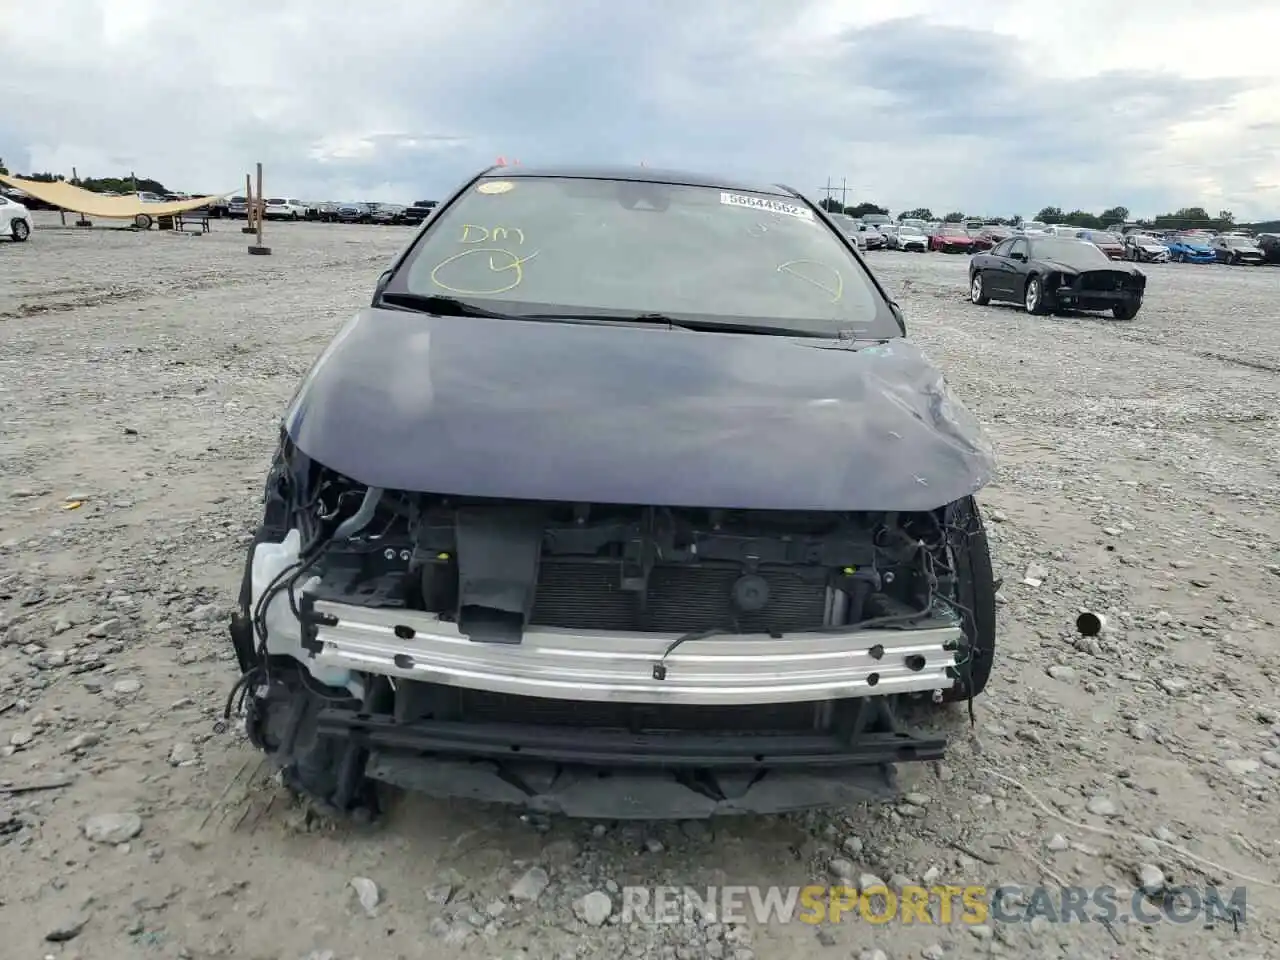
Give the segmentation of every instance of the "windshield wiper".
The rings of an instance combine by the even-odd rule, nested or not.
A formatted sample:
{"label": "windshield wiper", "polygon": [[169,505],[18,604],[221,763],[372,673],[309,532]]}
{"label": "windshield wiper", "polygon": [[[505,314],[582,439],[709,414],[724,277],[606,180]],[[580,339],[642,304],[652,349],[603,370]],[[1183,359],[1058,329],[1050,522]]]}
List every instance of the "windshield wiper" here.
{"label": "windshield wiper", "polygon": [[526,314],[530,319],[553,320],[599,324],[612,323],[654,325],[667,327],[671,329],[704,332],[722,332],[807,338],[835,339],[830,334],[784,326],[725,321],[679,318],[660,313],[646,313],[631,315],[618,315],[595,313]]}
{"label": "windshield wiper", "polygon": [[662,326],[674,330],[741,333],[805,338],[838,339],[830,334],[778,325],[766,325],[726,321],[682,319],[655,312],[630,315],[561,312],[551,313],[516,313],[510,314],[493,311],[454,297],[397,292],[387,292],[380,296],[379,303],[437,315],[598,325],[617,324],[637,324]]}
{"label": "windshield wiper", "polygon": [[406,293],[383,293],[378,300],[382,303],[422,312],[426,312],[441,316],[452,316],[503,319],[524,319],[521,315],[506,314],[486,309],[457,298],[447,296]]}

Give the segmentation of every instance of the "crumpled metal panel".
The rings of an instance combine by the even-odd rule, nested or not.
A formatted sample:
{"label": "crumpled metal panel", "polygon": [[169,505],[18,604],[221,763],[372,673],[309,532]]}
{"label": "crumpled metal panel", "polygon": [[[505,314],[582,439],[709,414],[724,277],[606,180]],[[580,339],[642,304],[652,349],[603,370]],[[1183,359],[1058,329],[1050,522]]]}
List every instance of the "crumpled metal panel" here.
{"label": "crumpled metal panel", "polygon": [[285,415],[286,430],[303,453],[359,482],[388,489],[500,498],[721,508],[839,511],[932,509],[973,493],[990,481],[994,457],[977,421],[951,393],[939,372],[915,345],[903,338],[872,345],[810,339],[436,316],[367,308],[346,325],[309,372]]}

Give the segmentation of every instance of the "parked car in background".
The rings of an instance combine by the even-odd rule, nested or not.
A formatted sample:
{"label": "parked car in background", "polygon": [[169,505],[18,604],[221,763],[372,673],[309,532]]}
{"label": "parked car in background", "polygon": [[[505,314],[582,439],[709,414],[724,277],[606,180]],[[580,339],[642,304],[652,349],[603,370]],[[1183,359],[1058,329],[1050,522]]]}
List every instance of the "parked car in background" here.
{"label": "parked car in background", "polygon": [[867,251],[866,235],[859,231],[859,221],[845,214],[837,214],[833,213],[829,215],[832,221],[845,237],[854,243],[859,252]]}
{"label": "parked car in background", "polygon": [[320,202],[307,202],[305,218],[309,220],[324,222],[336,222],[337,216],[338,204],[327,201]]}
{"label": "parked car in background", "polygon": [[371,222],[371,204],[359,202],[343,202],[337,206],[337,221],[345,223],[366,223]]}
{"label": "parked car in background", "polygon": [[1025,235],[1044,234],[1047,230],[1048,225],[1040,221],[1032,220],[1030,221],[1024,221],[1015,228],[1017,232]]}
{"label": "parked car in background", "polygon": [[1170,259],[1176,262],[1209,263],[1216,262],[1217,258],[1212,245],[1212,238],[1204,234],[1188,233],[1177,234],[1165,241],[1170,253]]}
{"label": "parked car in background", "polygon": [[433,200],[421,200],[415,202],[406,209],[403,215],[403,222],[409,225],[417,225],[426,220],[439,203]]}
{"label": "parked car in background", "polygon": [[988,250],[994,245],[994,241],[987,236],[987,229],[985,223],[977,225],[972,224],[966,224],[966,230],[968,234],[973,241],[971,252],[978,252]]}
{"label": "parked car in background", "polygon": [[247,219],[248,204],[247,197],[242,195],[233,195],[227,199],[227,217],[234,219]]}
{"label": "parked car in background", "polygon": [[970,296],[973,303],[984,306],[993,300],[1021,303],[1028,314],[1045,314],[1058,309],[1109,310],[1117,320],[1132,320],[1139,311],[1145,291],[1146,276],[1139,268],[1116,265],[1094,244],[1085,240],[1040,235],[1010,237],[986,253],[975,254],[969,265]]}
{"label": "parked car in background", "polygon": [[996,244],[1012,235],[1012,228],[996,224],[987,224],[977,233],[976,238],[979,242],[980,249],[986,250],[991,248]]}
{"label": "parked car in background", "polygon": [[1126,234],[1123,239],[1125,250],[1124,259],[1135,262],[1164,263],[1170,260],[1170,250],[1158,239],[1149,233],[1133,231]]}
{"label": "parked car in background", "polygon": [[1264,255],[1264,259],[1266,263],[1280,265],[1280,235],[1274,234],[1263,234],[1258,237],[1257,245]]}
{"label": "parked car in background", "polygon": [[1079,230],[1072,234],[1074,238],[1081,239],[1092,243],[1096,246],[1112,260],[1125,260],[1125,244],[1119,235],[1107,231],[1097,230]]}
{"label": "parked car in background", "polygon": [[888,215],[880,214],[865,214],[860,218],[862,222],[878,227],[883,224],[890,224],[894,221]]}
{"label": "parked car in background", "polygon": [[29,239],[33,228],[33,224],[30,212],[24,204],[4,195],[0,195],[0,236],[6,236],[15,242],[24,242]]}
{"label": "parked car in background", "polygon": [[403,217],[406,207],[400,204],[386,203],[370,203],[370,219],[372,223],[387,225],[404,223]]}
{"label": "parked car in background", "polygon": [[962,223],[941,223],[931,237],[930,250],[948,253],[971,253],[974,248],[974,240],[968,233]]}
{"label": "parked car in background", "polygon": [[1213,239],[1212,246],[1218,262],[1235,265],[1262,265],[1266,259],[1265,255],[1252,238],[1240,235],[1221,235]]}
{"label": "parked car in background", "polygon": [[906,252],[928,252],[929,238],[921,228],[911,224],[901,224],[888,239],[888,245],[890,249]]}
{"label": "parked car in background", "polygon": [[307,210],[306,206],[301,200],[290,198],[268,198],[265,203],[263,213],[264,218],[268,220],[299,220],[305,217]]}
{"label": "parked car in background", "polygon": [[887,249],[887,238],[881,233],[876,225],[864,221],[860,221],[857,228],[864,241],[866,251]]}

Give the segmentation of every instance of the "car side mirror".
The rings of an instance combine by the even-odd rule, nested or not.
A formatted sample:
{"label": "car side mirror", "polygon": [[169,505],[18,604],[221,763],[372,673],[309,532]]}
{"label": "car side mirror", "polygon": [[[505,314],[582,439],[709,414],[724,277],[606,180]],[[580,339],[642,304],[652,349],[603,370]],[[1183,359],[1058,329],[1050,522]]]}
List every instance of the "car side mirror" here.
{"label": "car side mirror", "polygon": [[375,288],[372,299],[372,304],[376,305],[385,289],[392,275],[392,270],[388,269],[381,274],[378,279]]}
{"label": "car side mirror", "polygon": [[904,312],[899,304],[895,301],[889,301],[889,307],[900,329],[905,336],[906,328]]}

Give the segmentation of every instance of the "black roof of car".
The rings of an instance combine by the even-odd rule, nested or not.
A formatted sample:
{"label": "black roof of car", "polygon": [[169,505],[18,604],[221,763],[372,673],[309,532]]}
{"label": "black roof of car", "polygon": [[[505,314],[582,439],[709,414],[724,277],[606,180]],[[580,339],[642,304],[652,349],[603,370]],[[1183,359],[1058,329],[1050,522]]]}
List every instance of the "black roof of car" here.
{"label": "black roof of car", "polygon": [[550,165],[545,166],[496,166],[486,170],[482,176],[509,179],[528,177],[554,177],[615,180],[674,184],[743,191],[795,198],[799,194],[783,185],[741,181],[731,177],[686,171],[635,166]]}

